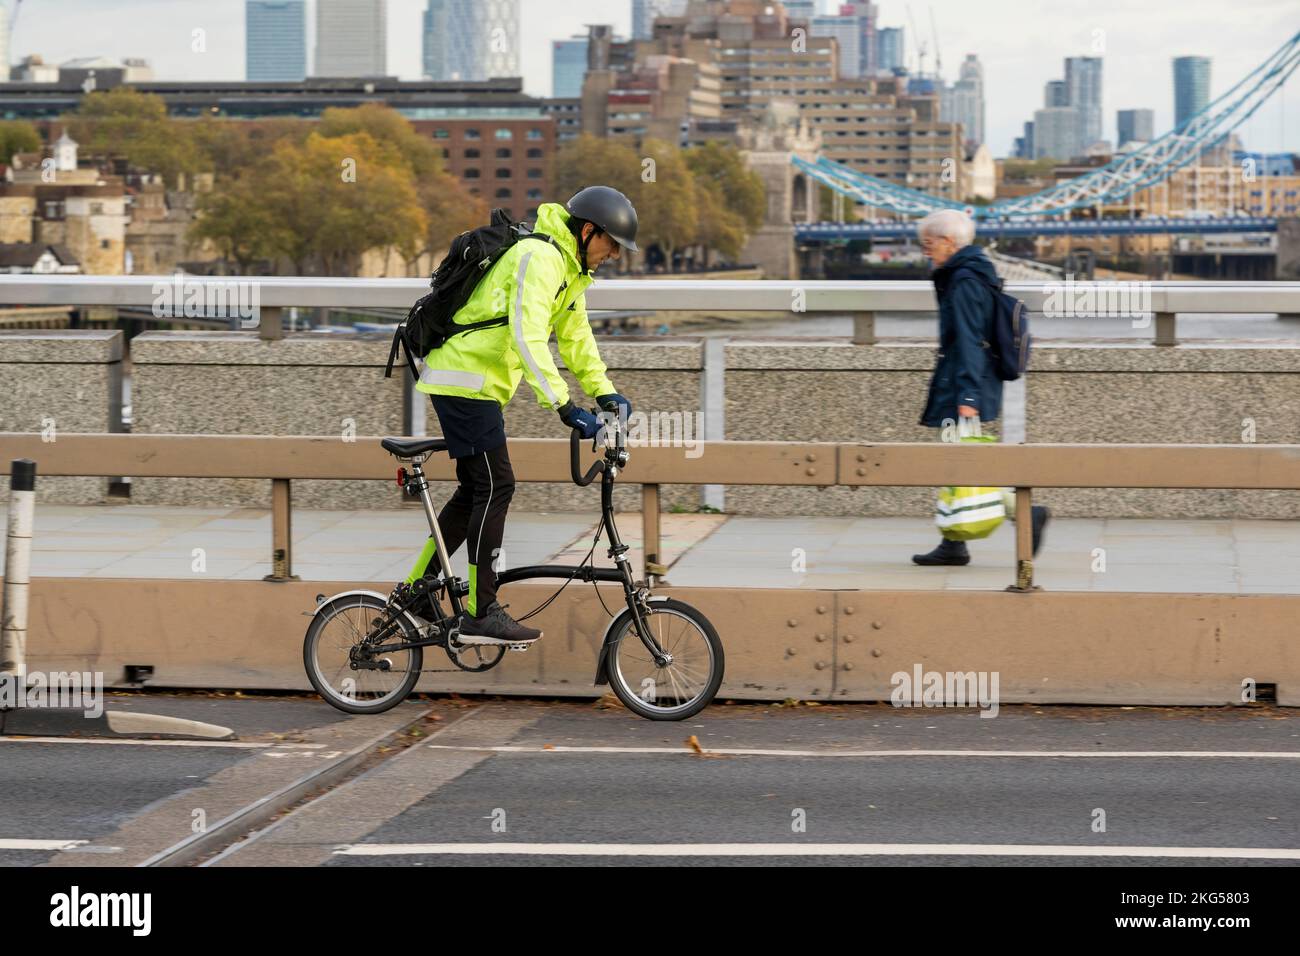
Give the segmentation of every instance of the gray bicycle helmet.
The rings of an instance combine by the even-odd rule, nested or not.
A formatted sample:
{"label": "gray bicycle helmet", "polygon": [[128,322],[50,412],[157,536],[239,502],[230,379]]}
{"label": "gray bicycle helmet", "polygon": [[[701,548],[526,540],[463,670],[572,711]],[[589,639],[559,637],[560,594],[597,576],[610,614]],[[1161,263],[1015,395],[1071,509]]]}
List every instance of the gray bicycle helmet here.
{"label": "gray bicycle helmet", "polygon": [[635,240],[638,229],[638,217],[632,202],[619,191],[607,186],[592,186],[580,190],[566,203],[566,209],[572,216],[591,222],[605,232],[621,246],[632,252],[639,252]]}

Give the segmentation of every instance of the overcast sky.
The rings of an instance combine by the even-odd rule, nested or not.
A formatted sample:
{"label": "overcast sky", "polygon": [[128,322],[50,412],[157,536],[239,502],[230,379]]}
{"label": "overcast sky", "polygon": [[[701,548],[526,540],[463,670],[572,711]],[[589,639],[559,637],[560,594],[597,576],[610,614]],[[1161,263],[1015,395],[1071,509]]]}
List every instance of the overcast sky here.
{"label": "overcast sky", "polygon": [[[932,10],[945,78],[953,79],[966,53],[977,53],[985,67],[988,139],[995,155],[1004,156],[1040,101],[1045,81],[1062,76],[1065,56],[1092,55],[1099,42],[1104,58],[1103,135],[1113,141],[1117,109],[1153,108],[1158,134],[1173,125],[1172,58],[1183,54],[1212,56],[1212,97],[1223,93],[1300,29],[1299,0],[1011,0],[881,0],[879,23],[907,27],[909,56],[916,55],[908,7],[927,43],[927,70],[933,67],[935,41],[929,18]],[[161,79],[236,80],[244,77],[244,0],[23,0],[10,48],[14,62],[33,52],[54,63],[82,56],[144,57]],[[528,93],[548,96],[551,88],[550,40],[584,32],[586,23],[611,23],[622,36],[629,31],[631,0],[521,0],[522,34],[521,68]],[[1241,130],[1248,149],[1300,151],[1300,81],[1294,76]],[[408,79],[419,77],[421,16],[427,0],[388,0],[389,72]],[[206,31],[206,53],[191,52],[191,32],[199,26]]]}

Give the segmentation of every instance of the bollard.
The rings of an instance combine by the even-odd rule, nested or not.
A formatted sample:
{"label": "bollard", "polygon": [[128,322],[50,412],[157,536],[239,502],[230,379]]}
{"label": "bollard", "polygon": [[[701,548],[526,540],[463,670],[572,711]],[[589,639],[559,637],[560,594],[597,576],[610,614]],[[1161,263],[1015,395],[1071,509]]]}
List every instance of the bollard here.
{"label": "bollard", "polygon": [[24,674],[31,544],[34,508],[35,463],[29,459],[14,459],[11,464],[11,492],[9,501],[2,605],[0,605],[0,672]]}

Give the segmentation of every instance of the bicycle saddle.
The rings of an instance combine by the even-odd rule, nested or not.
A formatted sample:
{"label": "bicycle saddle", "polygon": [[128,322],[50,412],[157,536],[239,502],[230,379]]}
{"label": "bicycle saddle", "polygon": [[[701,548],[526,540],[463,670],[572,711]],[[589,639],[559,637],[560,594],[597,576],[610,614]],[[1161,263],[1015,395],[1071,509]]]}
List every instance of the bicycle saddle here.
{"label": "bicycle saddle", "polygon": [[447,450],[447,441],[441,437],[405,439],[392,437],[381,439],[381,444],[384,449],[399,458],[410,458],[427,453]]}

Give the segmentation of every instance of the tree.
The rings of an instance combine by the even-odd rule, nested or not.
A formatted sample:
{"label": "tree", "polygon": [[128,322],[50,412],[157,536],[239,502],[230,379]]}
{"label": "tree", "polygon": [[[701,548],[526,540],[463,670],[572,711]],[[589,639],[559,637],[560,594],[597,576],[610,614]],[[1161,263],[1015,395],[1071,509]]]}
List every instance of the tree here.
{"label": "tree", "polygon": [[284,140],[277,144],[267,171],[270,187],[262,199],[274,224],[271,231],[272,246],[301,274],[312,259],[318,257],[329,275],[353,274],[361,256],[366,250],[394,246],[407,258],[414,252],[427,225],[409,169],[403,164],[391,165],[392,153],[363,132],[330,138],[314,133],[300,146]]}
{"label": "tree", "polygon": [[[558,149],[554,165],[555,194],[566,199],[585,187],[595,185],[608,185],[624,193],[640,213],[642,206],[642,159],[634,150],[624,142],[583,134]],[[621,257],[624,269],[629,268],[633,255],[625,252]],[[638,238],[638,245],[644,250],[647,244]]]}
{"label": "tree", "polygon": [[0,121],[0,163],[9,164],[15,153],[39,151],[43,145],[40,134],[32,124],[22,121]]}
{"label": "tree", "polygon": [[436,175],[424,177],[416,186],[420,205],[426,216],[426,226],[419,241],[406,258],[408,273],[414,274],[418,259],[425,255],[437,255],[448,248],[454,238],[464,231],[487,224],[489,212],[486,203],[479,197],[469,194],[458,179],[440,170]]}
{"label": "tree", "polygon": [[197,120],[172,120],[173,125],[186,122],[198,155],[197,164],[203,172],[212,172],[216,180],[239,177],[244,171],[263,161],[279,141],[286,139],[301,144],[312,131],[313,123],[298,119],[269,118],[248,122],[212,117],[205,117]]}
{"label": "tree", "polygon": [[458,234],[487,222],[488,212],[485,202],[469,193],[460,180],[445,171],[440,148],[423,136],[397,111],[379,104],[367,104],[357,108],[331,108],[323,112],[318,132],[323,137],[337,137],[360,133],[370,136],[381,150],[388,166],[404,165],[413,177],[419,206],[424,212],[427,225],[415,243],[402,251],[409,272],[414,272],[417,260],[424,255],[435,254],[446,248]]}
{"label": "tree", "polygon": [[567,198],[586,186],[597,185],[608,185],[623,192],[641,210],[637,201],[641,193],[642,158],[630,146],[617,140],[601,139],[584,133],[558,150],[555,162],[555,186],[556,194]]}
{"label": "tree", "polygon": [[697,241],[705,247],[704,256],[706,263],[710,247],[731,260],[739,255],[750,234],[762,224],[766,209],[766,190],[761,177],[746,166],[740,154],[733,146],[714,141],[685,151],[685,159],[695,179],[699,206]]}
{"label": "tree", "polygon": [[639,202],[635,200],[639,221],[638,244],[645,247],[656,243],[665,254],[669,270],[673,270],[674,251],[690,246],[697,241],[699,202],[694,176],[678,148],[666,142],[648,139],[641,146],[646,159],[653,160],[653,165],[646,168],[646,178],[639,193]]}
{"label": "tree", "polygon": [[697,203],[698,225],[695,240],[703,248],[702,257],[707,266],[709,250],[714,250],[728,259],[735,260],[739,255],[750,233],[740,215],[724,206],[721,194],[697,182]]}
{"label": "tree", "polygon": [[95,91],[84,97],[77,111],[66,118],[70,134],[87,152],[125,158],[131,165],[163,175],[167,180],[175,182],[181,174],[196,171],[201,165],[190,127],[186,123],[168,120],[164,99],[152,94],[143,94],[131,88],[121,87],[106,91]]}
{"label": "tree", "polygon": [[202,194],[197,201],[197,217],[190,230],[190,238],[210,240],[215,245],[227,262],[236,262],[237,274],[246,275],[254,261],[273,256],[275,252],[272,236],[274,224],[262,199],[264,193],[257,175],[246,175],[222,181],[221,188]]}
{"label": "tree", "polygon": [[416,178],[434,174],[442,169],[441,152],[430,140],[421,136],[401,114],[386,105],[372,103],[354,108],[329,108],[323,112],[316,131],[322,137],[335,138],[357,133],[365,133],[371,137],[384,155],[386,164],[404,163]]}
{"label": "tree", "polygon": [[277,142],[270,155],[237,176],[229,177],[200,201],[200,216],[191,234],[212,241],[245,271],[254,259],[266,257],[287,260],[295,274],[304,274],[315,264],[331,275],[355,274],[361,255],[371,249],[393,247],[410,257],[429,225],[408,168],[365,132],[326,138],[313,132],[302,144],[287,136]]}

